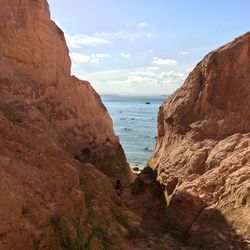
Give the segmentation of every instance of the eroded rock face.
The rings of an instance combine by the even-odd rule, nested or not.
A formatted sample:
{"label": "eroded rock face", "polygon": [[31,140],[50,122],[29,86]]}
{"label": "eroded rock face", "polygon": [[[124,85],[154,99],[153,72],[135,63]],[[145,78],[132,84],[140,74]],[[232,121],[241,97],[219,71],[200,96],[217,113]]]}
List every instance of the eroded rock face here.
{"label": "eroded rock face", "polygon": [[[112,122],[99,97],[88,82],[79,80],[70,74],[70,68],[71,64],[63,33],[50,19],[49,8],[46,0],[0,0],[0,159],[0,249],[68,249],[88,247],[95,249],[103,249],[107,244],[111,246],[122,244],[128,244],[118,222],[113,217],[113,213],[119,214],[121,205],[110,180],[120,179],[124,186],[130,182],[130,171],[118,139],[113,132]],[[85,246],[86,241],[91,245]]]}
{"label": "eroded rock face", "polygon": [[[220,228],[221,241],[227,242],[230,232],[236,232],[246,239],[250,238],[249,226],[250,222],[250,102],[250,32],[210,53],[198,64],[180,89],[167,99],[161,107],[158,118],[158,136],[153,165],[157,169],[159,181],[167,186],[174,180],[178,179],[170,206],[173,212],[173,216],[183,216],[182,204],[178,207],[178,199],[183,200],[182,196],[178,197],[178,193],[183,195],[184,191],[195,199],[200,199],[206,204],[206,208],[198,212],[202,214],[194,220],[187,220],[184,231],[192,234],[192,226],[203,217],[202,226],[196,226],[196,232],[200,232],[199,237],[207,235],[208,228],[212,231],[216,226],[216,219],[213,228],[204,226],[212,218],[204,215],[211,209],[216,210],[224,220],[228,222],[227,226]],[[180,226],[178,231],[182,232],[184,228]],[[185,213],[188,218],[189,213]],[[195,206],[194,213],[197,207]]]}
{"label": "eroded rock face", "polygon": [[83,162],[91,162],[107,175],[122,179],[123,183],[128,183],[129,175],[129,169],[122,149],[112,127],[112,122],[98,95],[92,88],[88,82],[79,80],[75,77],[70,75],[71,62],[68,53],[63,32],[51,21],[47,1],[43,0],[33,1],[29,0],[17,1],[13,0],[7,1],[1,0],[0,25],[1,42],[0,47],[0,87],[1,106],[7,105],[13,110],[12,114],[14,118],[35,125],[41,129],[41,133],[46,133],[67,150]]}

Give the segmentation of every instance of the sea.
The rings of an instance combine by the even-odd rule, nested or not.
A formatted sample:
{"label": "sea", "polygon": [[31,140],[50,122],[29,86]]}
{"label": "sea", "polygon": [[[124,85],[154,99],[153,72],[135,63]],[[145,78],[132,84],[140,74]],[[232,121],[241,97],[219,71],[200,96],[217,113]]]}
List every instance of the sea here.
{"label": "sea", "polygon": [[113,121],[113,125],[115,133],[120,138],[120,142],[125,152],[128,162],[132,168],[136,166],[141,169],[145,166],[153,154],[157,135],[157,117],[160,106],[167,97],[168,96],[132,96],[110,95],[103,95],[101,98],[109,113]]}

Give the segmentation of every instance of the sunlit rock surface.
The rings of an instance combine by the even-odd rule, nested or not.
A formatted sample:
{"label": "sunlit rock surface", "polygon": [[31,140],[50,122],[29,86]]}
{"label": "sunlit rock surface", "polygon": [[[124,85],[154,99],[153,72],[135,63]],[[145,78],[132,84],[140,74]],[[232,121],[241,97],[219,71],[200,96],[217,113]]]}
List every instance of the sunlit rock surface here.
{"label": "sunlit rock surface", "polygon": [[158,135],[153,165],[158,170],[158,179],[165,187],[165,195],[170,203],[167,218],[167,222],[178,235],[187,236],[190,241],[201,248],[213,243],[213,248],[207,249],[244,249],[245,245],[238,242],[250,240],[250,32],[231,42],[208,54],[195,68],[190,74],[182,87],[167,99],[161,107],[158,116]]}
{"label": "sunlit rock surface", "polygon": [[89,244],[92,249],[101,249],[112,241],[112,245],[120,245],[125,238],[120,229],[120,225],[113,217],[113,213],[120,213],[120,202],[114,190],[112,182],[119,178],[124,186],[130,182],[130,171],[122,148],[113,131],[112,122],[99,97],[88,82],[79,80],[70,74],[71,63],[63,32],[50,19],[49,7],[46,0],[0,0],[0,159],[0,249],[60,249],[76,247],[79,242]]}

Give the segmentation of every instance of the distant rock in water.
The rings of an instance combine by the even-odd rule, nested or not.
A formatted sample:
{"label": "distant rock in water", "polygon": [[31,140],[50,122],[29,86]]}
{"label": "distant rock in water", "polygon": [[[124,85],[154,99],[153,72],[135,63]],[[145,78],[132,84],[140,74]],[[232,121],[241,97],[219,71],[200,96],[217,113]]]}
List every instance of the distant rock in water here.
{"label": "distant rock in water", "polygon": [[148,101],[146,102],[144,103],[146,104],[150,104],[150,102]]}
{"label": "distant rock in water", "polygon": [[125,131],[130,131],[132,130],[128,128],[124,128]]}
{"label": "distant rock in water", "polygon": [[175,184],[173,193],[164,192],[170,204],[168,210],[167,223],[178,236],[188,235],[186,241],[201,249],[250,249],[244,239],[250,239],[250,131],[250,32],[208,54],[192,71],[182,87],[180,88],[163,103],[158,114],[158,134],[155,154],[152,163],[158,174],[158,179],[165,188],[177,177],[179,182]]}
{"label": "distant rock in water", "polygon": [[132,169],[135,171],[139,171],[140,170],[139,167],[133,167]]}

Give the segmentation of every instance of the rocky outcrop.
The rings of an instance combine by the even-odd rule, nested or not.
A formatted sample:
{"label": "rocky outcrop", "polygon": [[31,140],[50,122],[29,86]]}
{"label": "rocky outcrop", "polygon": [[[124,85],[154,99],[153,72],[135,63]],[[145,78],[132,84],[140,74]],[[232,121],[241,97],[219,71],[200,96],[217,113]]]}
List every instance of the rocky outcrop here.
{"label": "rocky outcrop", "polygon": [[[158,135],[155,153],[152,166],[158,171],[158,180],[165,185],[165,193],[169,203],[168,216],[168,224],[180,235],[188,235],[190,242],[195,243],[202,247],[208,247],[212,240],[215,249],[244,249],[245,245],[239,245],[239,236],[250,241],[250,114],[250,32],[210,53],[198,64],[180,89],[179,89],[164,102],[160,109],[158,117]],[[194,235],[198,241],[192,241]],[[200,241],[200,245],[196,242]]]}
{"label": "rocky outcrop", "polygon": [[119,178],[124,186],[128,185],[130,178],[130,171],[122,148],[112,128],[112,122],[98,95],[93,89],[88,82],[79,80],[75,77],[70,75],[71,64],[63,33],[50,18],[49,8],[46,0],[0,0],[0,160],[0,249],[82,249],[87,246],[93,249],[101,249],[108,244],[112,246],[122,244],[126,239],[117,220],[113,217],[113,213],[121,214],[121,203],[115,193],[111,182]]}
{"label": "rocky outcrop", "polygon": [[152,227],[155,225],[162,225],[163,222],[164,224],[166,207],[166,202],[163,190],[159,183],[156,179],[157,174],[149,167],[145,167],[138,175],[134,182],[130,186],[130,190],[126,190],[128,191],[123,194],[123,199],[126,204],[129,208],[131,210],[138,214],[142,219],[144,224]]}
{"label": "rocky outcrop", "polygon": [[158,173],[159,185],[146,169],[137,179],[131,190],[126,187],[123,195],[124,203],[115,193],[112,182],[120,178],[123,188],[130,182],[130,171],[118,139],[113,132],[111,120],[99,97],[88,82],[79,80],[70,74],[70,60],[63,33],[50,19],[49,8],[46,0],[0,0],[0,179],[0,249],[96,249],[180,249],[185,246],[168,235],[165,228],[158,227],[165,219],[165,204],[160,187],[164,186],[168,206],[166,216],[168,229],[179,237],[185,237],[185,242],[196,249],[246,249],[250,233],[250,167],[250,89],[249,85],[250,73],[250,33],[207,55],[197,66],[180,89],[163,104],[159,113],[158,138],[153,164]]}
{"label": "rocky outcrop", "polygon": [[18,119],[22,122],[36,125],[43,133],[48,135],[69,152],[83,162],[91,162],[107,175],[123,179],[123,182],[128,182],[129,176],[128,165],[118,139],[114,134],[111,120],[97,93],[92,88],[88,82],[79,80],[70,74],[71,63],[63,32],[50,20],[49,7],[45,0],[32,1],[28,0],[18,1],[14,0],[6,1],[1,0],[0,25],[1,40],[0,47],[0,87],[1,107],[7,105],[12,111],[13,119]]}

